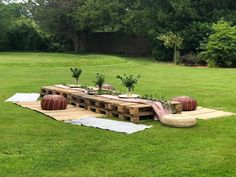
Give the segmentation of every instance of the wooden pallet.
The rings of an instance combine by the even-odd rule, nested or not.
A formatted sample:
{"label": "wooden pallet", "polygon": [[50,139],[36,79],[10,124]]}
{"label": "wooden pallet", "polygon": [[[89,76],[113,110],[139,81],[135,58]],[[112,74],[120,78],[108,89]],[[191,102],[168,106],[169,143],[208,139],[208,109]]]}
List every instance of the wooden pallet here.
{"label": "wooden pallet", "polygon": [[72,94],[72,97],[74,101],[74,104],[80,106],[81,104],[85,105],[85,108],[91,111],[108,115],[113,117],[117,117],[123,119],[130,119],[131,122],[138,122],[140,118],[147,117],[152,117],[153,119],[154,113],[152,107],[149,105],[144,104],[132,103],[124,101],[115,100],[99,96],[91,95],[80,95]]}
{"label": "wooden pallet", "polygon": [[150,105],[134,103],[106,98],[99,96],[86,94],[81,91],[79,91],[71,89],[61,88],[53,86],[48,86],[44,87],[41,87],[41,96],[52,94],[60,95],[68,99],[68,103],[78,107],[83,108],[96,113],[103,114],[124,119],[130,119],[131,122],[138,122],[141,118],[146,117],[153,117],[154,113],[151,106]]}
{"label": "wooden pallet", "polygon": [[82,95],[85,94],[85,93],[79,90],[70,89],[66,89],[53,86],[43,86],[42,88],[41,86],[41,90],[40,94],[41,96],[53,94],[54,95],[60,95],[66,98],[70,104],[71,99],[72,101],[71,95],[72,97],[72,94]]}

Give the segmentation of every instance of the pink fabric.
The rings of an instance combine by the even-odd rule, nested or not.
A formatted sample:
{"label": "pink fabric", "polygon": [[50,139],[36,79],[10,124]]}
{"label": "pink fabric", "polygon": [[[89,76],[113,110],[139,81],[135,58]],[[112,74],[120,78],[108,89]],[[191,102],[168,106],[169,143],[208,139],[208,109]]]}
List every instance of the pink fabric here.
{"label": "pink fabric", "polygon": [[156,101],[152,101],[148,100],[135,98],[136,99],[123,99],[116,96],[108,95],[101,95],[102,97],[118,100],[128,102],[137,103],[146,104],[152,106],[153,109],[155,113],[154,119],[157,120],[161,119],[164,115],[169,114],[169,111],[165,110],[160,102]]}

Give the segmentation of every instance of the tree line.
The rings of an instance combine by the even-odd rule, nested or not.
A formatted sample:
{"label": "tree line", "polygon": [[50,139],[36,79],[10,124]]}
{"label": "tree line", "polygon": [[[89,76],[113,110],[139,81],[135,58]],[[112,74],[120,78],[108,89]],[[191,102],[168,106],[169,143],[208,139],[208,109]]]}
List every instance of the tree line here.
{"label": "tree line", "polygon": [[[235,51],[235,37],[236,11],[236,4],[235,0],[166,0],[84,0],[30,0],[24,3],[11,3],[11,1],[0,1],[0,50],[70,50],[72,46],[74,51],[84,51],[84,41],[89,34],[95,32],[122,32],[130,34],[143,35],[150,40],[153,50],[153,56],[159,60],[169,60],[175,56],[175,61],[189,64],[202,62],[201,58],[206,58],[211,65],[228,66],[234,65]],[[173,44],[173,48],[165,44],[169,34],[173,34],[171,39],[177,39],[182,42],[177,45]],[[228,30],[227,39],[216,39],[218,35],[213,36],[216,32],[222,32],[218,29]],[[217,50],[210,47],[210,40],[220,43]],[[214,60],[214,52],[219,52],[220,49],[221,54]],[[227,51],[222,51],[225,45],[234,45],[228,47]],[[232,53],[228,57],[228,51]],[[213,55],[208,52],[212,50]],[[196,54],[200,53],[200,57]],[[176,46],[179,46],[177,50]]]}

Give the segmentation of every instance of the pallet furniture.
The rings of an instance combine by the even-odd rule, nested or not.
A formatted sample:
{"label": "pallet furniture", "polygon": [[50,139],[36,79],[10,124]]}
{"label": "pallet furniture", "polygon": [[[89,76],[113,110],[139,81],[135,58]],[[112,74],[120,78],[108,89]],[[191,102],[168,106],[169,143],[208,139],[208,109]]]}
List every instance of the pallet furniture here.
{"label": "pallet furniture", "polygon": [[136,103],[131,103],[129,102],[116,100],[93,95],[78,94],[74,93],[76,94],[71,94],[71,99],[70,103],[77,106],[81,107],[94,112],[107,115],[113,117],[117,117],[121,119],[128,119],[132,122],[137,123],[140,119],[149,117],[153,118],[154,114],[152,107],[148,105]]}
{"label": "pallet furniture", "polygon": [[41,96],[48,95],[52,95],[50,94],[56,95],[60,95],[64,97],[68,100],[68,103],[70,103],[72,93],[73,94],[87,94],[81,91],[82,90],[70,89],[62,88],[54,86],[44,86],[42,87],[41,88],[40,94]]}
{"label": "pallet furniture", "polygon": [[146,104],[134,103],[123,101],[106,98],[99,96],[93,95],[89,95],[77,90],[60,88],[52,86],[47,86],[45,87],[41,87],[41,96],[43,96],[49,94],[56,94],[61,95],[68,99],[68,103],[69,103],[78,107],[86,109],[90,111],[109,116],[113,117],[117,117],[121,119],[128,119],[132,122],[135,123],[139,122],[140,119],[147,118],[153,118],[154,114],[154,112],[151,106]]}

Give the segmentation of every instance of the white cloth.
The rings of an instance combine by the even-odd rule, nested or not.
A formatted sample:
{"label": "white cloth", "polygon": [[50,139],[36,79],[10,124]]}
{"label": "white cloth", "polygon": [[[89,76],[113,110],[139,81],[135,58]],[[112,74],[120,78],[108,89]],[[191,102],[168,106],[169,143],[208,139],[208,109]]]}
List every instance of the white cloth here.
{"label": "white cloth", "polygon": [[5,102],[26,102],[37,101],[40,96],[40,94],[38,93],[17,93],[15,94],[11,97],[6,100]]}
{"label": "white cloth", "polygon": [[118,132],[129,134],[136,133],[134,132],[142,131],[147,128],[151,128],[153,126],[149,126],[140,124],[136,124],[128,122],[116,121],[114,120],[104,119],[92,117],[86,117],[76,120],[64,121],[67,123],[78,125],[83,125],[85,126],[98,128]]}

